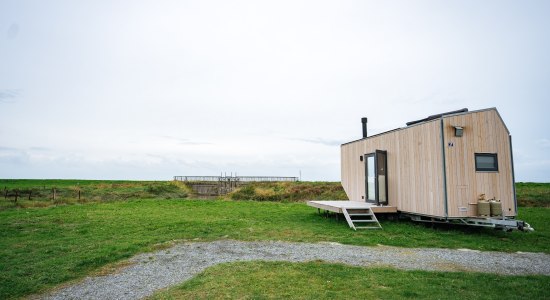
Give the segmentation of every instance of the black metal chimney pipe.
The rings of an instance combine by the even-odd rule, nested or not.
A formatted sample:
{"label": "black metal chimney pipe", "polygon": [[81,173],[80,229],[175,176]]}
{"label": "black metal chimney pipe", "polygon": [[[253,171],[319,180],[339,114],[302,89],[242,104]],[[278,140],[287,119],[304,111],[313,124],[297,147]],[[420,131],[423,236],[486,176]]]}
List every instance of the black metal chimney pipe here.
{"label": "black metal chimney pipe", "polygon": [[367,119],[368,118],[365,117],[361,118],[362,126],[363,139],[364,138],[368,137],[367,136]]}

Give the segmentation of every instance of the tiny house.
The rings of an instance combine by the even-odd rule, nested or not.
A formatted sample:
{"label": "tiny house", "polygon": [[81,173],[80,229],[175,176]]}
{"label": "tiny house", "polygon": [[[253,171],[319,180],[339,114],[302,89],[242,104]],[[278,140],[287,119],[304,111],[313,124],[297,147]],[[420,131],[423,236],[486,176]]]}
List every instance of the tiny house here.
{"label": "tiny house", "polygon": [[[344,213],[352,228],[351,220],[348,216],[349,208],[360,207],[364,211],[355,215],[373,215],[377,212],[397,212],[418,221],[454,223],[510,229],[522,229],[529,224],[515,220],[517,213],[517,204],[515,190],[511,135],[496,108],[490,108],[476,111],[461,110],[429,116],[425,119],[409,122],[407,126],[371,136],[367,136],[367,118],[362,118],[363,138],[341,145],[341,182],[349,200],[344,209],[330,209],[335,212]],[[344,202],[332,201],[321,207],[323,201],[310,201],[309,206],[325,209],[331,205],[342,206]],[[485,207],[490,203],[495,204],[491,213],[485,211]]]}

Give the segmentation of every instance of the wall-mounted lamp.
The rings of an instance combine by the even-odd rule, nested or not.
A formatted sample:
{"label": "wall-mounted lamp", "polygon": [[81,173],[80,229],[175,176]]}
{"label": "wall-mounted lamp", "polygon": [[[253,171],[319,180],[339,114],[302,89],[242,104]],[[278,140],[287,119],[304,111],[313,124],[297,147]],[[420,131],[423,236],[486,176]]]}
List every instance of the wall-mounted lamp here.
{"label": "wall-mounted lamp", "polygon": [[463,127],[458,126],[454,126],[455,132],[455,137],[462,137],[463,135]]}

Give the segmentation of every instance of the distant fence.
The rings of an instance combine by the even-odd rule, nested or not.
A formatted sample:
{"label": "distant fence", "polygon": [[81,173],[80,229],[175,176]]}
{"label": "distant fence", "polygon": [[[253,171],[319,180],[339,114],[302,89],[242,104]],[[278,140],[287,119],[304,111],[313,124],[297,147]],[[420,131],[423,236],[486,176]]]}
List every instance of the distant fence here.
{"label": "distant fence", "polygon": [[[46,186],[36,188],[25,188],[21,189],[17,188],[10,190],[5,186],[2,193],[6,201],[13,197],[13,202],[17,203],[18,199],[24,199],[33,200],[33,196],[36,199],[42,199],[46,197],[50,199],[55,201],[61,194],[67,194],[67,190],[62,192],[55,187],[46,189]],[[71,191],[71,195],[74,191],[74,197],[79,199],[80,201],[81,197],[81,192],[80,188]]]}
{"label": "distant fence", "polygon": [[294,182],[299,181],[299,177],[292,177],[270,176],[174,176],[174,180],[178,181],[193,182]]}

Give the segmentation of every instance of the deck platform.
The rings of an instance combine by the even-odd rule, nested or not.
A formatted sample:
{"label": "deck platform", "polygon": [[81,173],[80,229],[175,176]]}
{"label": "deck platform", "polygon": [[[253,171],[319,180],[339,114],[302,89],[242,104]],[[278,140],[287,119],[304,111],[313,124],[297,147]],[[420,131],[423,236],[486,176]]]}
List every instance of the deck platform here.
{"label": "deck platform", "polygon": [[320,201],[314,200],[316,201],[308,201],[307,204],[309,206],[337,213],[343,213],[342,208],[349,209],[369,209],[376,213],[397,213],[397,207],[393,206],[376,206],[375,204],[363,202],[356,201],[338,200],[334,200]]}

